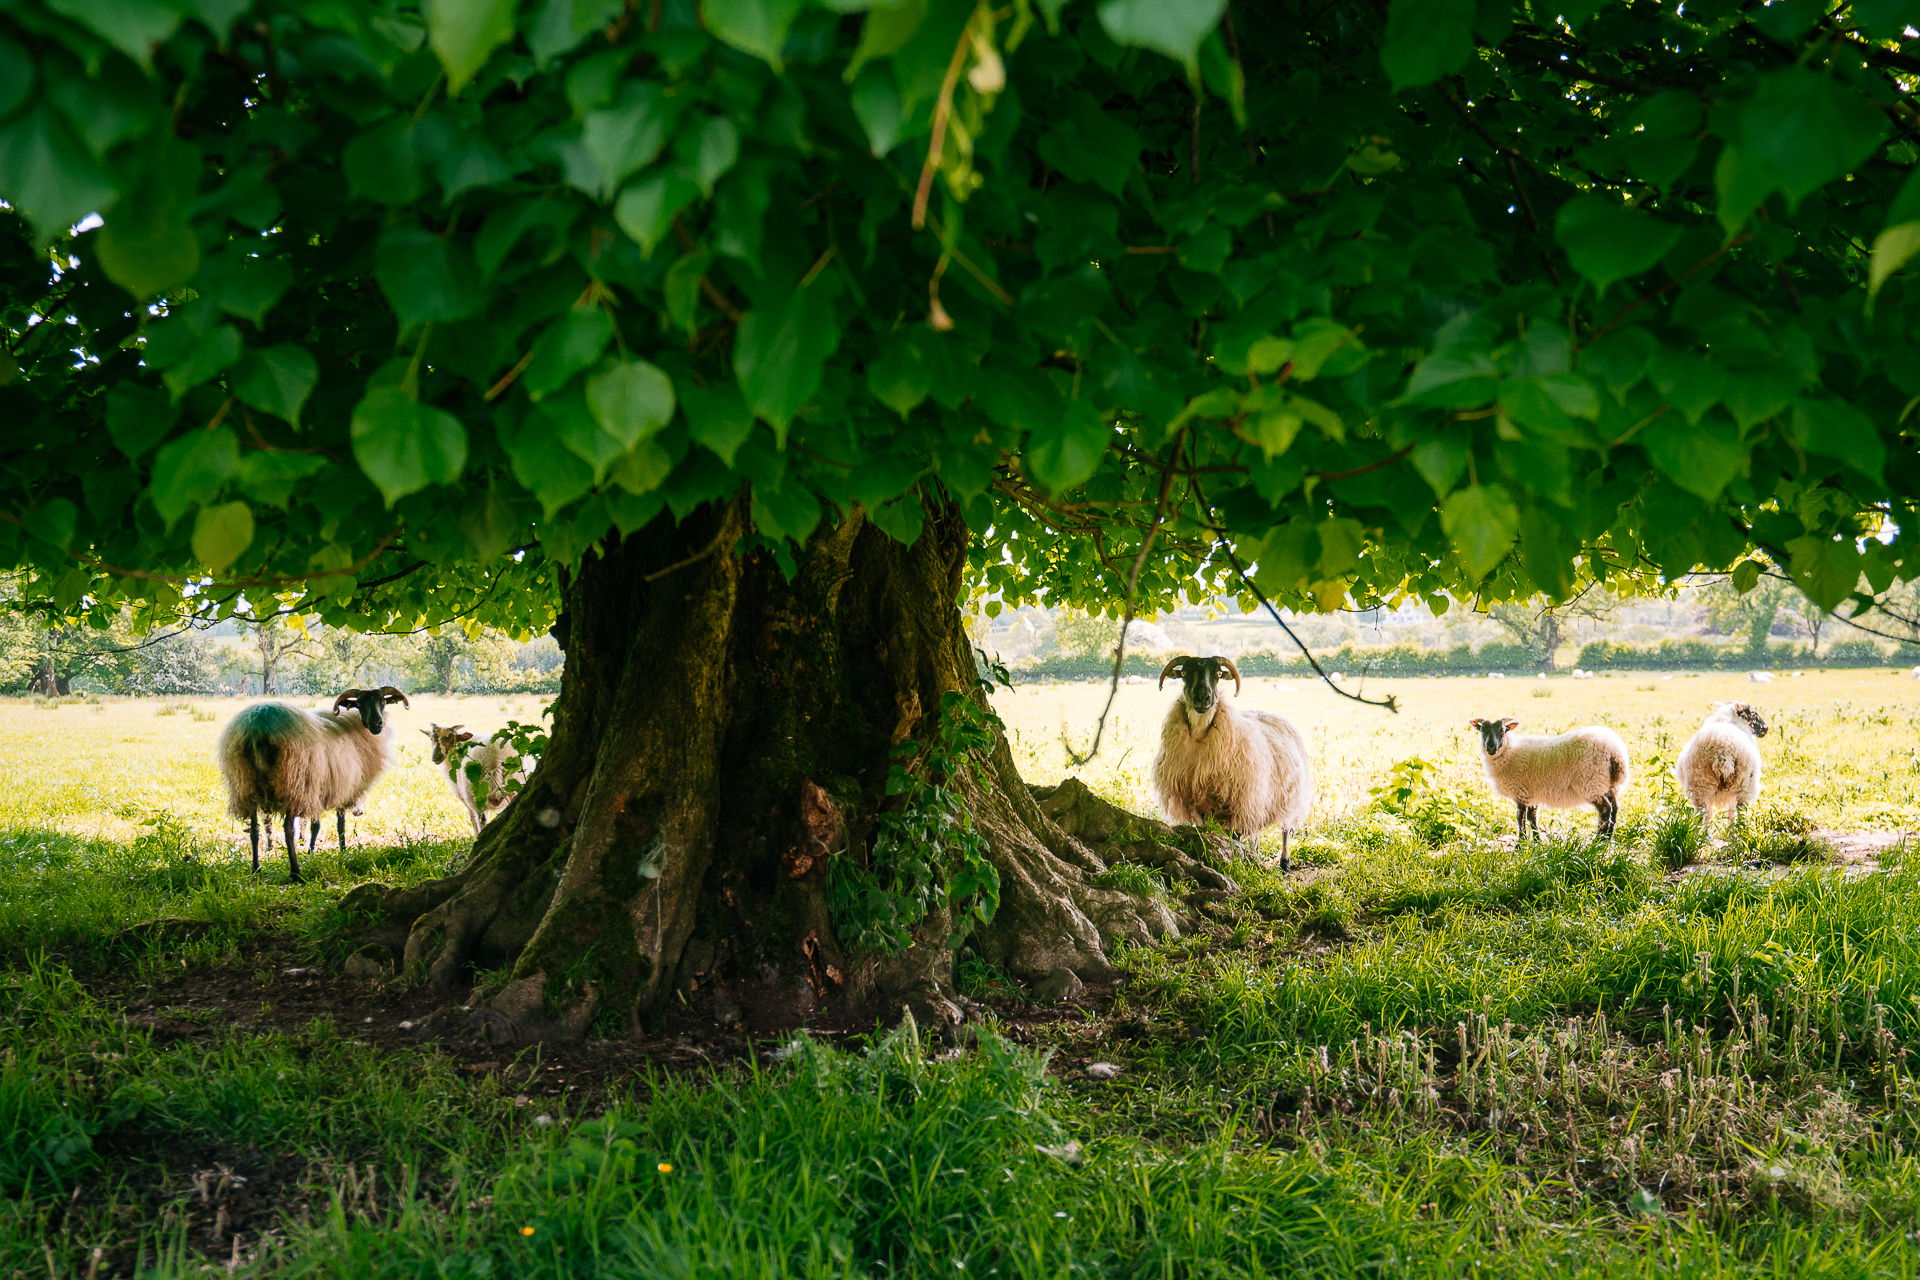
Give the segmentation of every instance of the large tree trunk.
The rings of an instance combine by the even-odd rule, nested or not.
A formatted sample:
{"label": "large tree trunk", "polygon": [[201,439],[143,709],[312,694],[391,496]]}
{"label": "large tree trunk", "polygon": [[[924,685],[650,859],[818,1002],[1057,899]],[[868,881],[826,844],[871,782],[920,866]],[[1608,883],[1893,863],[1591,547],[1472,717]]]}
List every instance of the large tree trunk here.
{"label": "large tree trunk", "polygon": [[[952,1018],[950,921],[943,911],[927,917],[902,955],[855,953],[837,934],[827,889],[834,859],[867,859],[875,815],[890,803],[884,787],[894,747],[936,734],[942,695],[955,690],[985,706],[958,607],[968,532],[956,513],[938,515],[913,547],[901,546],[855,514],[814,536],[784,571],[769,552],[729,553],[750,528],[742,502],[656,523],[590,557],[567,583],[557,637],[568,656],[547,753],[521,794],[482,835],[460,874],[404,891],[366,885],[349,896],[348,909],[382,918],[411,971],[446,989],[512,961],[506,986],[477,994],[476,1015],[496,1037],[524,1041],[634,1025],[683,1002],[722,1021],[769,1029],[832,1013],[887,1012],[906,1001],[923,1017]],[[1227,843],[1121,813],[1076,783],[1035,791],[1022,785],[999,732],[989,758],[956,783],[1001,875],[1000,911],[972,943],[1014,975],[1033,980],[1062,968],[1104,976],[1113,940],[1143,941],[1180,931],[1183,911],[1233,888],[1217,869]],[[1114,860],[1157,866],[1189,900],[1178,906],[1093,885]]]}

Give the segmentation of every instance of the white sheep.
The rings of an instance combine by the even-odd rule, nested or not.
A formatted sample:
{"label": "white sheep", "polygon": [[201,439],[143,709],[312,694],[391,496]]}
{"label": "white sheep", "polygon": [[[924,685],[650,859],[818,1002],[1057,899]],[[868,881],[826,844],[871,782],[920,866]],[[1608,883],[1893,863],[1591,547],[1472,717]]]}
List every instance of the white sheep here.
{"label": "white sheep", "polygon": [[[259,813],[283,815],[292,882],[300,881],[294,821],[304,819],[311,824],[330,810],[337,812],[340,846],[344,854],[346,809],[357,804],[392,760],[393,726],[384,720],[384,706],[396,701],[411,706],[404,694],[389,685],[379,690],[348,690],[337,697],[330,712],[313,712],[283,701],[259,702],[240,711],[222,732],[217,742],[217,759],[229,792],[229,813],[248,820],[255,872],[259,871]],[[309,853],[317,839],[317,827],[311,828]]]}
{"label": "white sheep", "polygon": [[[484,742],[474,742],[474,735],[459,725],[443,727],[435,724],[421,731],[433,742],[432,760],[447,777],[456,797],[468,812],[477,838],[490,818],[510,801],[513,795],[504,788],[508,778],[524,783],[532,763],[524,759],[510,776],[505,767],[507,759],[514,757],[510,740],[504,733]],[[484,804],[475,801],[475,771],[485,786]]]}
{"label": "white sheep", "polygon": [[[1920,680],[1920,666],[1915,666],[1911,671],[1910,678]],[[1794,673],[1797,675],[1801,673]]]}
{"label": "white sheep", "polygon": [[1701,817],[1704,831],[1710,830],[1713,810],[1724,807],[1730,810],[1730,824],[1737,827],[1741,809],[1758,798],[1761,788],[1762,759],[1755,740],[1769,732],[1766,722],[1750,705],[1739,702],[1712,702],[1710,714],[1680,752],[1673,772],[1680,787]]}
{"label": "white sheep", "polygon": [[1180,674],[1184,687],[1162,726],[1161,743],[1152,766],[1152,785],[1158,803],[1171,821],[1182,825],[1214,818],[1251,843],[1269,826],[1281,828],[1280,870],[1290,871],[1288,836],[1305,825],[1315,797],[1308,743],[1291,721],[1274,713],[1236,709],[1217,688],[1222,675],[1232,675],[1238,692],[1242,680],[1233,662],[1225,657],[1199,658],[1182,655],[1171,660],[1161,673],[1160,688],[1169,674]]}
{"label": "white sheep", "polygon": [[1762,671],[1748,671],[1747,676],[1749,682],[1756,683],[1772,683],[1774,679],[1773,673]]}
{"label": "white sheep", "polygon": [[1588,726],[1557,735],[1518,734],[1519,720],[1507,717],[1469,721],[1481,734],[1485,770],[1493,792],[1516,803],[1520,839],[1524,841],[1529,821],[1539,840],[1538,807],[1564,809],[1590,804],[1598,811],[1598,837],[1611,837],[1619,810],[1619,798],[1630,782],[1630,763],[1626,745],[1617,733],[1601,726]]}

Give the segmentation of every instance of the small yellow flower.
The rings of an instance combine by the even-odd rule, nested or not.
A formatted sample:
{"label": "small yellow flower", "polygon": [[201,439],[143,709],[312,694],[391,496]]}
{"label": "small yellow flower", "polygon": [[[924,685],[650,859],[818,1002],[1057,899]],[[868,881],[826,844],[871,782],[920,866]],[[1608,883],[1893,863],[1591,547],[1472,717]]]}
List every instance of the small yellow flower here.
{"label": "small yellow flower", "polygon": [[667,1174],[673,1171],[672,1163],[660,1162],[657,1167],[659,1172],[663,1174]]}
{"label": "small yellow flower", "polygon": [[528,1237],[533,1236],[536,1229],[531,1225],[520,1228],[520,1235]]}

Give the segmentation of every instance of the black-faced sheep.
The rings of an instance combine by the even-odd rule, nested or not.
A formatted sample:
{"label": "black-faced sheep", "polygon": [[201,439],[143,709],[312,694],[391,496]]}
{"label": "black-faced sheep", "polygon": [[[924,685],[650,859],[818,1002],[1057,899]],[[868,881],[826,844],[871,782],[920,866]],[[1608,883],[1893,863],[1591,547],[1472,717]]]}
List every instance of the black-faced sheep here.
{"label": "black-faced sheep", "polygon": [[1151,770],[1155,797],[1171,822],[1188,824],[1214,818],[1251,843],[1269,826],[1281,828],[1280,869],[1289,871],[1288,837],[1306,823],[1315,796],[1310,757],[1305,739],[1291,721],[1265,711],[1236,709],[1218,688],[1222,675],[1231,675],[1239,692],[1241,675],[1227,658],[1178,656],[1161,673],[1160,688],[1169,675],[1179,674],[1184,687],[1162,726],[1161,743]]}
{"label": "black-faced sheep", "polygon": [[313,823],[331,809],[337,813],[340,844],[344,853],[346,810],[360,800],[392,760],[393,726],[384,719],[384,707],[393,702],[410,705],[401,691],[390,686],[377,690],[349,690],[338,696],[331,711],[317,712],[279,701],[259,703],[242,710],[220,734],[216,755],[228,789],[230,814],[248,820],[255,872],[259,869],[259,813],[283,816],[292,882],[300,881],[295,832],[295,818]]}
{"label": "black-faced sheep", "polygon": [[1619,798],[1631,780],[1627,746],[1616,732],[1599,726],[1588,726],[1557,735],[1517,734],[1517,718],[1474,719],[1468,723],[1480,732],[1486,775],[1495,794],[1515,801],[1521,841],[1531,821],[1536,840],[1540,838],[1537,811],[1540,806],[1565,809],[1591,804],[1598,813],[1598,837],[1611,837],[1619,811]]}
{"label": "black-faced sheep", "polygon": [[[436,724],[422,731],[433,743],[432,760],[446,775],[455,794],[469,814],[477,838],[490,818],[513,798],[504,788],[507,780],[506,761],[514,756],[510,741],[503,734],[485,742],[475,741],[472,733],[457,725],[443,727]],[[510,777],[524,783],[530,770],[531,761],[522,761]],[[476,803],[476,768],[478,772],[478,784],[485,797],[483,803]]]}
{"label": "black-faced sheep", "polygon": [[1760,794],[1762,763],[1756,740],[1769,732],[1765,720],[1748,704],[1737,702],[1714,702],[1709,716],[1681,750],[1673,771],[1682,791],[1702,817],[1703,830],[1710,829],[1713,810],[1723,807],[1730,810],[1730,822],[1737,827],[1741,808],[1753,802]]}

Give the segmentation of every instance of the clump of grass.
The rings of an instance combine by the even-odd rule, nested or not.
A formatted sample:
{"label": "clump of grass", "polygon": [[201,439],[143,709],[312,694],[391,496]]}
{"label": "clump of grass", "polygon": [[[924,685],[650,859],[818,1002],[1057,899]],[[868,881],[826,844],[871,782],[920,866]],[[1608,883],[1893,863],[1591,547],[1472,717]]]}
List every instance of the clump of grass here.
{"label": "clump of grass", "polygon": [[1164,900],[1169,892],[1166,882],[1155,870],[1141,864],[1128,862],[1115,862],[1104,872],[1093,878],[1092,884],[1096,887],[1114,890],[1137,896]]}
{"label": "clump of grass", "polygon": [[180,702],[163,702],[156,707],[154,714],[158,717],[168,717],[184,713],[191,713],[193,709],[192,703],[184,701]]}
{"label": "clump of grass", "polygon": [[1809,832],[1799,833],[1760,828],[1747,830],[1741,849],[1746,856],[1779,864],[1802,862],[1832,863],[1840,860],[1839,851],[1832,841]]}
{"label": "clump of grass", "polygon": [[1536,684],[1532,690],[1532,696],[1536,698],[1551,698],[1553,695],[1553,690],[1549,687],[1543,684]]}
{"label": "clump of grass", "polygon": [[1671,805],[1653,818],[1650,824],[1649,846],[1656,864],[1669,871],[1677,871],[1693,863],[1706,847],[1707,837],[1695,813],[1689,809]]}

